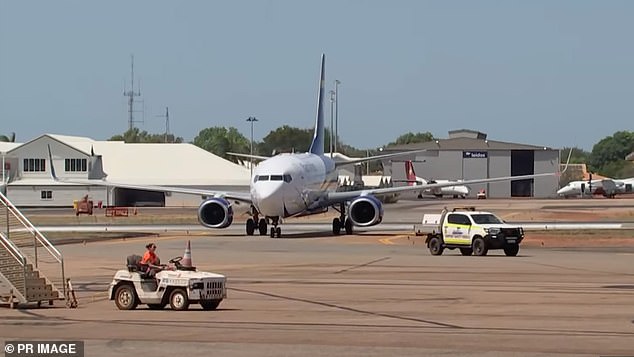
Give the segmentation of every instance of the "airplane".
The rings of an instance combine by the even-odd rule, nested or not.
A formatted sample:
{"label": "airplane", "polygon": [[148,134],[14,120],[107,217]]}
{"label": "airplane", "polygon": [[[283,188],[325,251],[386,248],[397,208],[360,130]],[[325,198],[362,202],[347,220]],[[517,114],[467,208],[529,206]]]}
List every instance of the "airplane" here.
{"label": "airplane", "polygon": [[565,198],[576,196],[595,195],[602,195],[608,198],[614,198],[617,194],[632,193],[634,185],[634,178],[621,179],[617,179],[605,178],[607,179],[593,180],[591,179],[587,181],[583,180],[573,181],[558,190],[557,194]]}
{"label": "airplane", "polygon": [[[467,186],[461,185],[456,185],[454,186],[450,186],[432,189],[421,190],[418,195],[418,198],[423,198],[423,195],[432,195],[440,198],[444,196],[449,196],[465,198],[470,194],[470,190]],[[393,182],[407,182],[409,186],[420,185],[424,185],[430,183],[442,183],[459,182],[461,181],[441,180],[426,180],[417,176],[415,172],[412,160],[407,160],[405,163],[405,171],[407,179],[405,180],[393,180]]]}
{"label": "airplane", "polygon": [[[317,102],[317,110],[313,138],[308,153],[281,153],[271,157],[255,155],[239,154],[234,155],[262,161],[254,169],[249,192],[222,192],[174,187],[138,185],[110,182],[103,179],[77,180],[62,180],[55,175],[53,156],[49,145],[49,155],[51,162],[51,176],[56,181],[142,190],[195,194],[205,198],[197,210],[199,224],[209,228],[226,228],[232,224],[234,215],[233,204],[248,203],[251,217],[245,221],[246,235],[254,235],[256,228],[260,235],[267,235],[267,230],[270,223],[270,238],[281,237],[280,225],[283,219],[327,212],[330,207],[339,212],[339,217],[335,217],[332,222],[332,234],[339,235],[344,229],[346,234],[353,234],[353,227],[368,227],[381,223],[384,211],[382,204],[377,196],[409,191],[416,191],[454,186],[454,183],[428,183],[423,185],[355,190],[356,191],[336,191],[338,181],[337,168],[341,166],[395,157],[425,150],[418,150],[400,153],[394,153],[336,162],[324,153],[324,119],[323,106],[325,79],[325,55],[322,53]],[[516,180],[557,175],[557,172],[527,175],[462,181],[465,184]]]}

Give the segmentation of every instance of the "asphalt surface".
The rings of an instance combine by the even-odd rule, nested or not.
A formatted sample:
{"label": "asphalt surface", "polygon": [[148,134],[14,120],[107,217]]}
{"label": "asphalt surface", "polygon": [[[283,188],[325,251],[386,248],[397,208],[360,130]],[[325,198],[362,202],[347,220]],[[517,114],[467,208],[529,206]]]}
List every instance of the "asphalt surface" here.
{"label": "asphalt surface", "polygon": [[[333,237],[323,232],[296,232],[291,239],[273,239],[257,236],[247,237],[214,231],[188,236],[176,233],[144,238],[91,241],[60,246],[65,258],[67,275],[71,277],[79,298],[79,309],[67,309],[59,302],[53,308],[0,309],[0,340],[29,339],[77,339],[86,341],[86,356],[116,356],[131,354],[194,356],[386,356],[583,356],[634,355],[634,247],[522,248],[518,257],[507,257],[499,250],[490,251],[487,257],[463,257],[456,251],[447,251],[441,256],[430,256],[421,237],[393,233],[369,232],[358,235]],[[228,297],[216,311],[203,311],[194,305],[188,312],[150,311],[141,305],[136,311],[120,311],[106,296],[105,291],[116,270],[125,268],[125,256],[142,253],[148,241],[156,241],[161,259],[182,256],[187,240],[191,241],[193,262],[199,270],[217,272],[228,276]],[[413,215],[406,206],[398,215],[416,217],[421,212],[415,206]],[[389,224],[403,224],[398,221],[388,220]],[[624,206],[620,210],[633,210]]]}

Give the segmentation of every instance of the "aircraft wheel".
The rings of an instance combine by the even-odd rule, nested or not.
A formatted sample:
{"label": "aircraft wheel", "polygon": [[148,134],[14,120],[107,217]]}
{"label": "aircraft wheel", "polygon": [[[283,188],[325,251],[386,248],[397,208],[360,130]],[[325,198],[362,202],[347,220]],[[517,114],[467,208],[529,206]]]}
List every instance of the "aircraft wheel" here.
{"label": "aircraft wheel", "polygon": [[279,239],[281,236],[281,228],[279,227],[278,226],[275,230],[276,235]]}
{"label": "aircraft wheel", "polygon": [[267,224],[266,219],[262,218],[259,221],[258,229],[261,236],[266,235],[267,231]]}
{"label": "aircraft wheel", "polygon": [[275,228],[273,227],[271,227],[270,232],[270,238],[275,238]]}
{"label": "aircraft wheel", "polygon": [[251,218],[249,218],[246,222],[246,234],[250,236],[254,234],[255,228],[255,223],[253,219]]}
{"label": "aircraft wheel", "polygon": [[115,293],[115,302],[117,306],[120,310],[131,310],[135,309],[138,305],[138,300],[134,288],[130,285],[126,284],[120,286]]}
{"label": "aircraft wheel", "polygon": [[339,219],[340,218],[334,218],[332,224],[333,235],[339,235],[341,231],[341,223]]}
{"label": "aircraft wheel", "polygon": [[345,228],[346,234],[350,235],[351,234],[353,233],[353,226],[352,222],[348,217],[345,221]]}
{"label": "aircraft wheel", "polygon": [[173,310],[182,311],[187,310],[189,306],[189,302],[187,294],[184,289],[179,288],[172,291],[170,295],[170,306]]}

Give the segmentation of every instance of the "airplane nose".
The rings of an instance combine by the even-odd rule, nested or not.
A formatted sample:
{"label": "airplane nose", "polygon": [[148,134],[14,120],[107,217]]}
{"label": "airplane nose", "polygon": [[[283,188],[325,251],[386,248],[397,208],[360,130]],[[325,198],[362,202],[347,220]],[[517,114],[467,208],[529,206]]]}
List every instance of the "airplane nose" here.
{"label": "airplane nose", "polygon": [[255,198],[259,212],[266,216],[284,216],[284,197],[282,187],[282,183],[272,182],[262,182],[255,186]]}
{"label": "airplane nose", "polygon": [[569,191],[570,193],[570,191],[569,187],[564,187],[560,189],[557,192],[558,195],[564,195],[568,193]]}

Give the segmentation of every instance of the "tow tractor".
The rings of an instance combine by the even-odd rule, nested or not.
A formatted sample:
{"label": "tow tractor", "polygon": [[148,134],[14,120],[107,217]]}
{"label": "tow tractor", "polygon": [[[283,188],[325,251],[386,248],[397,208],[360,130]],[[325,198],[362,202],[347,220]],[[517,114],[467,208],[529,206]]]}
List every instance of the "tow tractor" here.
{"label": "tow tractor", "polygon": [[444,209],[441,214],[424,214],[422,224],[415,226],[415,235],[427,235],[425,242],[432,255],[441,255],[445,248],[452,250],[458,248],[462,255],[468,256],[473,254],[477,256],[485,256],[490,249],[503,249],[506,256],[516,256],[519,251],[519,246],[524,237],[523,228],[505,223],[502,219],[490,212],[476,211],[474,207],[460,207],[454,209],[450,212]]}
{"label": "tow tractor", "polygon": [[109,287],[108,294],[110,300],[114,300],[117,307],[121,310],[133,310],[140,304],[147,304],[149,308],[154,310],[163,309],[168,303],[173,310],[187,310],[191,304],[200,304],[203,310],[215,310],[226,296],[226,277],[220,274],[198,271],[193,267],[180,264],[183,257],[170,258],[170,270],[163,270],[150,277],[146,272],[145,266],[140,264],[141,257],[137,255],[127,256],[127,269],[117,271]]}

